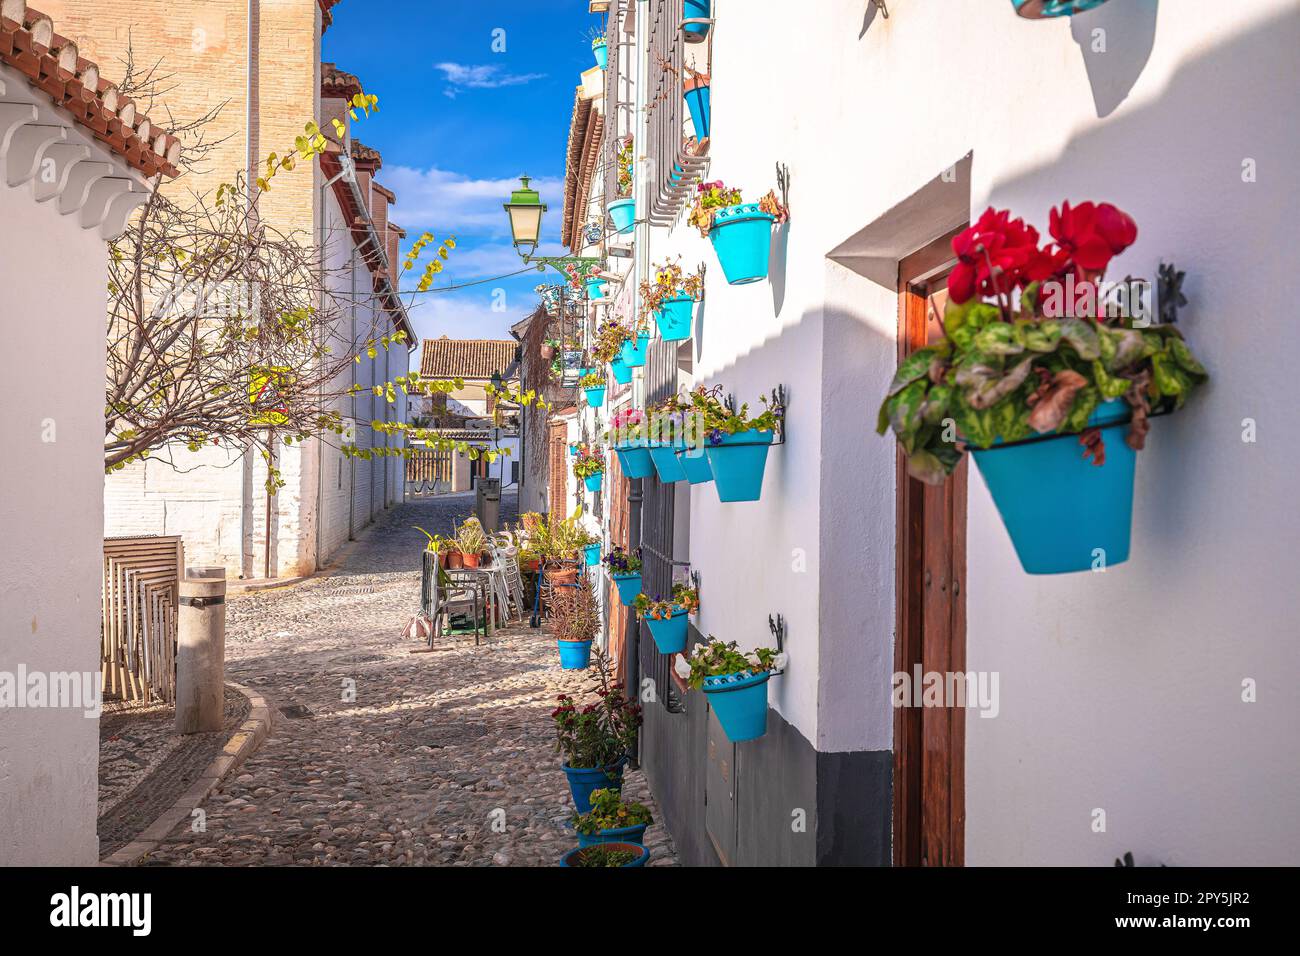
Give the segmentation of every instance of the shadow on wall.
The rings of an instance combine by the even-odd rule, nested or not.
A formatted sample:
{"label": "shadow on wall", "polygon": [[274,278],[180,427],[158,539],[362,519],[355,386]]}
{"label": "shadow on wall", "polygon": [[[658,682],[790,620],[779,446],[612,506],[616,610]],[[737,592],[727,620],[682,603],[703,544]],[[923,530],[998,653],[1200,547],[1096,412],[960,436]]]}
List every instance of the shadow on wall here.
{"label": "shadow on wall", "polygon": [[1071,17],[1071,33],[1082,54],[1093,94],[1097,117],[1108,117],[1129,95],[1150,58],[1155,37],[1159,0],[1111,0],[1097,9]]}

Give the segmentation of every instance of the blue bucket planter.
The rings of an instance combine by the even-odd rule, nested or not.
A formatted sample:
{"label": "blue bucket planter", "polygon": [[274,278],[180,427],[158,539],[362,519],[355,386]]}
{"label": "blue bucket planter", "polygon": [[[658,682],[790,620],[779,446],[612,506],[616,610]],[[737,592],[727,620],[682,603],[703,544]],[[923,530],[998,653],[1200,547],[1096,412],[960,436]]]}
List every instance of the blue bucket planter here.
{"label": "blue bucket planter", "polygon": [[742,204],[721,210],[716,216],[709,236],[728,283],[732,285],[747,284],[765,279],[768,275],[771,240],[771,227],[776,217],[761,211],[757,204]]}
{"label": "blue bucket planter", "polygon": [[[652,852],[642,845],[626,842],[619,842],[611,841],[609,845],[614,846],[638,853],[638,856],[628,863],[624,864],[624,868],[633,867],[644,867]],[[587,848],[580,845],[562,856],[559,866],[571,868],[577,867],[576,857]]]}
{"label": "blue bucket planter", "polygon": [[[684,0],[684,8],[683,19],[708,19],[711,15],[711,0]],[[683,29],[686,34],[702,38],[708,34],[710,24],[686,24]]]}
{"label": "blue bucket planter", "polygon": [[706,454],[721,502],[757,501],[760,497],[768,451],[773,440],[773,432],[750,429],[733,435],[725,434],[721,436],[721,443],[706,445]]}
{"label": "blue bucket planter", "polygon": [[590,664],[592,641],[573,641],[557,640],[562,670],[586,670]]}
{"label": "blue bucket planter", "polygon": [[642,439],[613,446],[625,477],[635,479],[650,477],[653,472],[654,467],[650,452],[645,440]]}
{"label": "blue bucket planter", "polygon": [[625,235],[632,231],[635,219],[635,198],[626,198],[613,201],[609,205],[609,216],[618,234]]}
{"label": "blue bucket planter", "polygon": [[603,484],[603,472],[588,477],[583,481],[587,490],[594,493],[601,491]]}
{"label": "blue bucket planter", "polygon": [[733,742],[740,742],[757,738],[765,735],[767,719],[767,685],[770,678],[770,672],[765,671],[758,674],[736,674],[705,678],[702,689],[729,739]]}
{"label": "blue bucket planter", "polygon": [[697,140],[704,140],[710,136],[711,121],[710,86],[701,84],[683,95],[687,104]]}
{"label": "blue bucket planter", "polygon": [[608,64],[608,50],[607,43],[602,42],[593,45],[592,49],[595,60],[599,68],[603,70],[607,68]]}
{"label": "blue bucket planter", "polygon": [[623,575],[612,574],[611,577],[615,584],[619,595],[620,601],[625,607],[633,604],[636,598],[642,592],[642,575],[639,571],[633,574]]}
{"label": "blue bucket planter", "polygon": [[616,382],[620,384],[629,384],[632,379],[632,370],[628,367],[621,354],[610,361],[610,368]]}
{"label": "blue bucket planter", "polygon": [[678,449],[675,454],[690,485],[708,483],[713,481],[713,474],[705,451],[693,455],[689,449]]}
{"label": "blue bucket planter", "polygon": [[602,279],[586,281],[585,285],[588,298],[592,301],[603,301],[606,297],[606,290],[608,286],[608,280]]}
{"label": "blue bucket planter", "polygon": [[629,368],[643,367],[647,360],[647,349],[650,337],[650,332],[637,332],[635,339],[630,339],[623,344],[621,356],[625,365]]}
{"label": "blue bucket planter", "polygon": [[583,549],[585,564],[589,567],[599,565],[601,558],[601,544],[598,542],[585,546]]}
{"label": "blue bucket planter", "polygon": [[649,453],[660,482],[667,484],[685,480],[687,476],[683,467],[676,455],[674,447],[668,444],[658,443],[650,445]]}
{"label": "blue bucket planter", "polygon": [[577,833],[579,848],[606,843],[627,843],[642,846],[644,842],[644,835],[648,825],[643,824],[636,826],[606,829],[594,834]]}
{"label": "blue bucket planter", "polygon": [[606,386],[598,386],[596,387],[587,387],[583,389],[588,404],[594,407],[599,407],[603,406],[605,400]]}
{"label": "blue bucket planter", "polygon": [[655,312],[655,318],[661,338],[666,341],[682,341],[690,338],[694,306],[694,300],[688,296],[680,295],[664,301],[663,307]]}
{"label": "blue bucket planter", "polygon": [[683,608],[675,609],[670,618],[658,620],[645,618],[646,623],[661,654],[672,654],[686,651],[688,632],[688,612]]}
{"label": "blue bucket planter", "polygon": [[626,762],[625,757],[615,763],[603,768],[571,768],[566,761],[561,765],[567,777],[576,812],[584,815],[592,810],[591,795],[597,789],[608,789],[622,792],[624,766]]}
{"label": "blue bucket planter", "polygon": [[1107,0],[1012,0],[1012,5],[1020,16],[1032,19],[1066,16],[1087,11],[1102,5]]}
{"label": "blue bucket planter", "polygon": [[1067,435],[1000,448],[973,451],[975,462],[1001,515],[1024,570],[1031,574],[1052,574],[1091,570],[1101,557],[1106,568],[1121,563],[1129,558],[1136,453],[1125,441],[1131,411],[1123,400],[1103,402],[1088,420],[1089,427],[1102,427],[1106,451],[1105,464],[1100,467],[1083,458],[1077,435]]}

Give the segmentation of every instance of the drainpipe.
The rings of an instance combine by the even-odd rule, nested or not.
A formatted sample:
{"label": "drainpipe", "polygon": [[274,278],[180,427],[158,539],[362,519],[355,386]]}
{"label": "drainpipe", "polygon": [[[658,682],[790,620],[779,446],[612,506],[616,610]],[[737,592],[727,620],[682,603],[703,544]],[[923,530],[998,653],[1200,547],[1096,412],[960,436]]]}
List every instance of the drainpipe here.
{"label": "drainpipe", "polygon": [[[323,318],[327,313],[327,293],[325,288],[327,228],[327,192],[345,173],[341,170],[338,174],[324,182],[319,188],[317,215],[317,229],[321,284],[319,313]],[[318,476],[315,567],[318,571],[323,565],[325,505],[324,438],[317,438],[317,470]],[[318,404],[323,405],[326,383],[322,381],[318,387]],[[318,336],[324,335],[318,323],[317,330]],[[318,339],[317,346],[324,346],[324,342]]]}
{"label": "drainpipe", "polygon": [[[258,66],[259,0],[247,0],[246,11],[246,113],[245,124],[246,146],[246,179],[247,199],[251,203],[255,195],[256,170],[258,166],[257,148],[258,102],[257,98]],[[244,446],[241,469],[241,578],[252,579],[256,573],[254,563],[255,531],[254,510],[254,476],[253,443]],[[267,546],[269,554],[269,538]]]}

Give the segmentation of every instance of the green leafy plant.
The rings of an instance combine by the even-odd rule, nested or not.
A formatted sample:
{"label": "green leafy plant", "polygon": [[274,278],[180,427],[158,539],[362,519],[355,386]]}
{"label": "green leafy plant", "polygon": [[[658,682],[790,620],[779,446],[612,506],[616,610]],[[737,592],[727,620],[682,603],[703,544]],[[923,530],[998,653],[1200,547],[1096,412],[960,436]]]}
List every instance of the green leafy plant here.
{"label": "green leafy plant", "polygon": [[[700,182],[697,187],[696,200],[688,219],[688,224],[696,227],[703,237],[707,238],[714,225],[714,219],[720,210],[743,204],[742,191],[727,186],[719,181],[706,183]],[[789,217],[789,212],[776,195],[775,191],[769,191],[758,203],[760,210],[773,216],[777,224],[786,222]]]}
{"label": "green leafy plant", "polygon": [[593,357],[597,363],[602,364],[608,363],[618,356],[624,344],[633,338],[633,334],[628,328],[618,321],[611,320],[601,324],[598,328],[592,350]]}
{"label": "green leafy plant", "polygon": [[777,421],[775,411],[769,407],[766,395],[761,398],[765,410],[756,417],[750,418],[748,403],[742,404],[738,410],[731,410],[721,399],[721,385],[708,388],[701,386],[691,393],[692,409],[701,416],[705,440],[710,444],[716,445],[721,443],[725,435],[734,435],[748,430],[773,431]]}
{"label": "green leafy plant", "polygon": [[641,706],[627,697],[622,684],[614,680],[611,658],[597,647],[593,652],[591,675],[593,701],[581,706],[570,695],[559,695],[557,708],[551,714],[556,735],[556,751],[562,754],[570,767],[590,769],[607,767],[620,761],[634,745],[641,720]]}
{"label": "green leafy plant", "polygon": [[678,261],[667,261],[652,270],[653,280],[643,281],[640,287],[643,315],[648,316],[660,310],[667,300],[676,298],[683,294],[698,302],[703,293],[703,275],[698,272],[687,276]]}
{"label": "green leafy plant", "polygon": [[588,582],[584,578],[578,580],[575,587],[558,588],[550,607],[550,622],[557,640],[582,642],[593,640],[600,631],[601,620],[598,602]]}
{"label": "green leafy plant", "polygon": [[483,528],[478,519],[474,517],[470,517],[463,522],[457,532],[456,539],[457,548],[464,554],[477,555],[482,554],[487,548],[487,538]]}
{"label": "green leafy plant", "polygon": [[614,575],[627,575],[639,573],[642,569],[643,563],[640,550],[629,553],[619,546],[615,545],[607,555],[603,558],[603,562],[607,567],[610,573]]}
{"label": "green leafy plant", "polygon": [[634,156],[633,141],[632,137],[626,137],[619,146],[616,158],[618,173],[618,198],[628,198],[632,197],[634,179],[633,174]]}
{"label": "green leafy plant", "polygon": [[598,474],[602,474],[605,470],[604,452],[600,447],[583,446],[576,457],[573,468],[574,474],[580,481]]}
{"label": "green leafy plant", "polygon": [[632,605],[639,617],[655,620],[669,619],[677,611],[684,610],[693,614],[699,610],[699,595],[697,590],[683,583],[673,584],[670,600],[664,600],[658,596],[652,600],[646,593],[638,594]]}
{"label": "green leafy plant", "polygon": [[599,370],[586,373],[579,380],[578,387],[585,388],[593,388],[604,387],[607,383],[604,372]]}
{"label": "green leafy plant", "polygon": [[725,643],[710,636],[709,642],[696,645],[688,659],[680,658],[675,666],[680,676],[684,677],[691,687],[698,690],[703,686],[705,678],[738,674],[755,674],[783,668],[785,664],[785,655],[769,648],[758,648],[752,651],[741,652],[735,642]]}
{"label": "green leafy plant", "polygon": [[591,811],[585,814],[575,813],[572,818],[576,832],[589,836],[597,836],[601,831],[653,824],[653,817],[649,809],[641,803],[623,800],[620,791],[603,788],[591,792]]}
{"label": "green leafy plant", "polygon": [[596,844],[583,849],[577,852],[572,859],[574,867],[624,867],[633,862],[637,857],[637,853],[630,850],[622,849],[618,844]]}

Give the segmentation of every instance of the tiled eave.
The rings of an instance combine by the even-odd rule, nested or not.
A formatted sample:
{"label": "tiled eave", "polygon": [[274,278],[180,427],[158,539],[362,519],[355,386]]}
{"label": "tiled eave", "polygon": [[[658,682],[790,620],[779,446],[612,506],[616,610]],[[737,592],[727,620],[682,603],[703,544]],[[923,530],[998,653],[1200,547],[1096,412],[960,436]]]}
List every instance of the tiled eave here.
{"label": "tiled eave", "polygon": [[584,99],[580,87],[576,96],[571,122],[566,160],[565,197],[562,227],[562,242],[576,253],[585,243],[582,232],[587,215],[591,186],[599,160],[604,121],[591,100]]}

